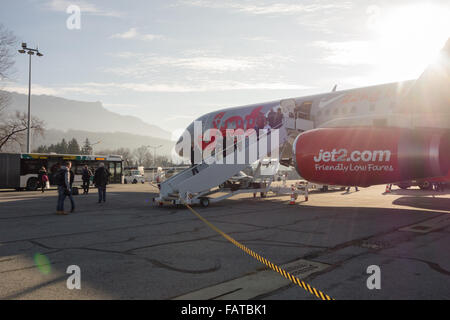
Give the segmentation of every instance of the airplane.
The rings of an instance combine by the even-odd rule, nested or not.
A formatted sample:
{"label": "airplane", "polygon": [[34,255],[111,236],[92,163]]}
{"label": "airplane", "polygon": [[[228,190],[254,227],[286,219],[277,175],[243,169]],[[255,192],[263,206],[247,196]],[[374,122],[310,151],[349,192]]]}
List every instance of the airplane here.
{"label": "airplane", "polygon": [[[204,150],[215,143],[214,139],[205,139],[203,133],[209,129],[216,129],[223,133],[228,129],[241,129],[262,128],[256,123],[262,118],[267,122],[270,112],[282,113],[282,123],[279,128],[284,133],[280,139],[279,150],[280,163],[287,165],[294,166],[301,177],[308,181],[327,185],[354,186],[365,187],[378,184],[399,184],[414,180],[433,182],[450,182],[450,38],[442,49],[439,59],[434,63],[428,66],[418,79],[340,91],[334,86],[332,92],[223,109],[206,114],[195,120],[202,122],[201,135],[194,131],[194,122],[189,125],[186,131],[190,137],[194,137],[194,143]],[[183,141],[183,135],[176,145]],[[178,155],[183,155],[178,147]]]}

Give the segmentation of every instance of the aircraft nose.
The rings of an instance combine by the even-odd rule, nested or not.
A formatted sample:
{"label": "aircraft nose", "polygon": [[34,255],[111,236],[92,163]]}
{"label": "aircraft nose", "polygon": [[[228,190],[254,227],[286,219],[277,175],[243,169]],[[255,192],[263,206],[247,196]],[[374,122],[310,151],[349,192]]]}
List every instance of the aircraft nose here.
{"label": "aircraft nose", "polygon": [[[179,138],[176,143],[176,149],[179,156],[183,156],[182,147],[185,142],[184,139],[192,139],[192,138],[194,134],[194,122],[190,123]],[[190,141],[187,141],[189,145],[190,145]]]}

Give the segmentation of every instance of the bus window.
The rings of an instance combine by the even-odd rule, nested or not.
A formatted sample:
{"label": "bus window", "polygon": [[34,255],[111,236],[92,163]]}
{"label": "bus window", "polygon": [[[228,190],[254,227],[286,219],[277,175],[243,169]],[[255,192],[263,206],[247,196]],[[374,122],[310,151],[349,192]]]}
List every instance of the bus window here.
{"label": "bus window", "polygon": [[115,175],[115,163],[113,162],[109,162],[109,171],[112,177],[116,176]]}
{"label": "bus window", "polygon": [[21,163],[21,175],[32,174],[37,174],[42,166],[45,166],[45,163],[42,161],[31,159],[27,160],[22,160]]}
{"label": "bus window", "polygon": [[122,166],[121,162],[117,162],[116,165],[116,174],[120,176],[122,173],[122,168],[121,164]]}

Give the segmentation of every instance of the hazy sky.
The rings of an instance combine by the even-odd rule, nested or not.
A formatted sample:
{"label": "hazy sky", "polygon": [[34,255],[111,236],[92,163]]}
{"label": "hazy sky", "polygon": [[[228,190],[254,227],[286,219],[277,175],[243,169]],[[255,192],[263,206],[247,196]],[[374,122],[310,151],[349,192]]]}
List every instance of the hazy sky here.
{"label": "hazy sky", "polygon": [[[38,46],[45,55],[41,58],[33,57],[33,93],[53,95],[86,101],[102,101],[105,107],[118,113],[135,115],[150,123],[178,132],[196,117],[222,107],[235,106],[329,91],[335,83],[341,89],[416,78],[450,36],[450,4],[449,0],[435,1],[346,1],[326,0],[322,1],[254,0],[85,0],[81,1],[61,0],[2,0],[0,23],[15,33],[20,42],[27,42],[29,46]],[[7,87],[11,90],[27,93],[28,70],[27,57],[17,53],[15,71]],[[68,29],[67,21],[72,15],[66,11],[71,4],[80,7],[80,29]]]}

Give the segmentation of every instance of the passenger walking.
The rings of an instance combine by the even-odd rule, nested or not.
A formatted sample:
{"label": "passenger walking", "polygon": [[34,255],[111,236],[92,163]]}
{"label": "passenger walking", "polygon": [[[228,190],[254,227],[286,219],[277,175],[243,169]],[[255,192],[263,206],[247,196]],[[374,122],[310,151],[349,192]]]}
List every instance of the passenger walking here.
{"label": "passenger walking", "polygon": [[275,117],[275,121],[273,128],[279,129],[283,124],[284,118],[284,116],[281,109],[282,108],[278,108]]}
{"label": "passenger walking", "polygon": [[[350,188],[352,187],[349,187],[351,186],[347,187],[346,191],[347,193],[350,192]],[[357,186],[354,186],[356,192],[359,191]]]}
{"label": "passenger walking", "polygon": [[94,183],[97,188],[98,188],[98,192],[99,198],[98,203],[105,202],[106,202],[106,188],[110,176],[110,172],[106,169],[104,163],[100,163],[94,174]]}
{"label": "passenger walking", "polygon": [[89,194],[90,180],[92,176],[93,175],[91,170],[89,169],[88,165],[85,165],[82,171],[83,190],[83,194]]}
{"label": "passenger walking", "polygon": [[69,177],[70,183],[70,190],[72,190],[72,188],[74,180],[74,179],[75,176],[73,171],[70,166],[69,171],[69,175],[70,179]]}
{"label": "passenger walking", "polygon": [[44,167],[46,166],[42,166],[38,173],[38,180],[43,194],[47,183],[49,181],[46,168]]}
{"label": "passenger walking", "polygon": [[56,174],[55,181],[58,187],[58,191],[57,214],[64,215],[68,214],[64,210],[64,202],[67,195],[71,202],[71,212],[74,212],[75,208],[75,204],[71,192],[70,173],[71,165],[72,167],[71,161],[63,164]]}
{"label": "passenger walking", "polygon": [[199,151],[198,148],[195,148],[194,143],[194,142],[191,143],[190,156],[192,174],[195,175],[197,173],[199,173],[197,166],[197,164],[195,162],[195,153]]}
{"label": "passenger walking", "polygon": [[269,112],[267,117],[268,123],[271,128],[275,128],[276,126],[276,116],[277,116],[276,112],[272,109],[271,108],[270,112]]}

